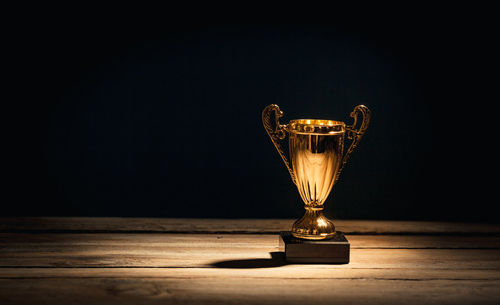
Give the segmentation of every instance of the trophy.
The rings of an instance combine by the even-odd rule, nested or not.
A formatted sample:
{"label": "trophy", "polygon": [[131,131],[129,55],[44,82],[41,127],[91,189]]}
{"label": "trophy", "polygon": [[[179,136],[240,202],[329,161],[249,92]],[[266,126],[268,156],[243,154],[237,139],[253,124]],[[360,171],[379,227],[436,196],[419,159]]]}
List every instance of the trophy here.
{"label": "trophy", "polygon": [[[371,114],[369,109],[363,105],[356,106],[350,115],[354,120],[352,125],[347,125],[343,122],[325,119],[301,119],[293,120],[283,126],[279,121],[283,114],[278,105],[273,104],[266,107],[261,114],[264,127],[289,171],[292,181],[297,187],[300,195],[305,204],[305,215],[294,223],[290,233],[294,238],[304,241],[318,241],[334,239],[345,239],[336,232],[334,224],[324,216],[323,211],[325,201],[334,185],[338,180],[340,174],[353,150],[355,149],[366,130],[369,124]],[[279,141],[286,139],[287,133],[289,137],[289,149],[290,163],[285,155]],[[352,142],[344,154],[344,142],[345,138]],[[271,116],[274,112],[274,128],[272,125]],[[295,242],[304,243],[296,240]],[[357,116],[361,115],[361,119]]]}

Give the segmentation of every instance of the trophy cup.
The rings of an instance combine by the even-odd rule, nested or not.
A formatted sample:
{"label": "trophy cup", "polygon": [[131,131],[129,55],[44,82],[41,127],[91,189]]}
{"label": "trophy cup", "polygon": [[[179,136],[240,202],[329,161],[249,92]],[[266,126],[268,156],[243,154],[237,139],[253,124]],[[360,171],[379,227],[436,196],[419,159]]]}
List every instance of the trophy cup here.
{"label": "trophy cup", "polygon": [[[273,104],[266,107],[261,114],[264,127],[289,171],[293,183],[297,186],[299,193],[305,204],[305,215],[294,223],[290,232],[281,232],[280,242],[284,247],[287,260],[298,262],[349,262],[349,244],[341,232],[336,231],[334,224],[323,215],[324,203],[336,182],[350,155],[357,145],[368,127],[371,114],[369,109],[363,105],[356,106],[350,115],[355,121],[351,125],[347,125],[343,122],[323,119],[301,119],[293,120],[283,126],[279,121],[283,114],[278,105]],[[287,132],[289,136],[289,147],[290,163],[286,157],[280,144],[280,140],[285,140]],[[353,141],[344,154],[344,138]],[[271,123],[271,116],[274,112],[274,128]],[[358,128],[358,117],[361,113],[361,121]]]}

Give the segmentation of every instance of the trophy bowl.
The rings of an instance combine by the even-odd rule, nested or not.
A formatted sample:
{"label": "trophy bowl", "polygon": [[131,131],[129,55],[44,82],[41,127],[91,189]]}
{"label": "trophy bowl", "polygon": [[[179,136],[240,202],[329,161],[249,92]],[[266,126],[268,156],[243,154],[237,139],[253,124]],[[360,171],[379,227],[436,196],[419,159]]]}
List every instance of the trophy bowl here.
{"label": "trophy bowl", "polygon": [[[300,195],[305,204],[305,215],[295,222],[292,227],[291,233],[294,237],[309,240],[320,240],[333,238],[336,233],[334,224],[324,216],[323,211],[325,201],[337,181],[342,170],[346,163],[349,156],[356,147],[368,126],[371,114],[369,109],[363,105],[356,106],[350,115],[354,120],[353,125],[346,125],[344,122],[324,119],[303,119],[293,120],[284,125],[280,124],[279,119],[283,114],[278,105],[272,104],[264,109],[262,115],[263,124],[267,132],[284,162],[289,172],[293,182],[297,187]],[[287,132],[289,136],[289,147],[290,163],[285,155],[279,141],[285,139]],[[344,154],[344,144],[345,138],[352,141],[347,151]],[[360,126],[356,128],[359,113],[363,114]],[[275,114],[275,127],[271,123],[271,113]]]}

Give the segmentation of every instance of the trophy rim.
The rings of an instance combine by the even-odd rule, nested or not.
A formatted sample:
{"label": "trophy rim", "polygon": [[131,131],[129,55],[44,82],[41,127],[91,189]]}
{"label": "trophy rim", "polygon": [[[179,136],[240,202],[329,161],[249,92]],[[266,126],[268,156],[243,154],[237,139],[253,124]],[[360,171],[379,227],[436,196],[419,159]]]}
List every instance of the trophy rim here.
{"label": "trophy rim", "polygon": [[345,123],[341,121],[338,121],[326,119],[295,119],[290,121],[287,127],[288,131],[299,134],[313,134],[332,135],[336,135],[345,133]]}

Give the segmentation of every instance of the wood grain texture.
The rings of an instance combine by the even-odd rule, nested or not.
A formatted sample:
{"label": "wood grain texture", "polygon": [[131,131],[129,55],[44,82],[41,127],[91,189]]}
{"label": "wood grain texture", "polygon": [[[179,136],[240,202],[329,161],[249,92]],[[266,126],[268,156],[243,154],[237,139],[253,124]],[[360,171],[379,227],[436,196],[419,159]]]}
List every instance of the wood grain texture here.
{"label": "wood grain texture", "polygon": [[[117,234],[113,233],[85,234],[56,233],[46,234],[20,233],[0,233],[0,251],[4,249],[29,248],[40,250],[46,247],[65,247],[77,249],[79,247],[126,247],[130,248],[155,247],[165,248],[174,247],[188,247],[192,248],[203,247],[225,247],[236,248],[241,247],[250,248],[273,247],[277,245],[278,235],[272,234],[179,234],[167,233],[157,234]],[[453,248],[462,249],[500,249],[500,236],[438,236],[370,235],[346,235],[353,248],[374,248],[378,249],[387,248],[424,249],[422,248],[443,249]]]}
{"label": "wood grain texture", "polygon": [[331,304],[401,304],[498,304],[500,297],[498,293],[500,286],[498,282],[485,280],[425,280],[419,281],[397,280],[331,279],[281,279],[267,278],[245,279],[209,278],[145,278],[68,278],[50,278],[42,280],[36,279],[0,280],[0,302],[5,305],[12,304],[31,304],[200,304],[316,304],[320,303]]}
{"label": "wood grain texture", "polygon": [[[253,260],[260,260],[264,266],[269,263],[270,253],[279,252],[278,235],[272,235],[157,234],[30,234],[4,233],[0,236],[0,266],[7,267],[21,266],[26,267],[190,267],[208,267],[225,262],[232,262],[245,264]],[[457,240],[446,236],[421,236],[417,238],[413,236],[360,236],[347,237],[351,240],[351,263],[344,268],[368,268],[372,266],[385,268],[500,268],[500,249],[494,248],[484,252],[481,248],[493,245],[489,239],[478,240],[474,237],[461,237]],[[498,237],[489,237],[498,245]],[[474,248],[467,248],[474,241]]]}
{"label": "wood grain texture", "polygon": [[241,265],[237,267],[233,266],[178,268],[149,268],[145,267],[135,268],[106,267],[98,268],[25,268],[21,267],[13,268],[0,268],[0,279],[23,279],[68,278],[170,278],[183,278],[188,279],[192,278],[249,279],[259,278],[284,279],[359,279],[368,280],[375,279],[384,280],[458,280],[462,281],[473,280],[500,280],[500,273],[498,269],[446,269],[434,268],[430,269],[420,268],[379,268],[375,266],[367,268],[347,268],[335,265],[311,264],[292,264],[258,267],[256,263],[245,267]]}
{"label": "wood grain texture", "polygon": [[[11,226],[2,222],[0,237],[0,304],[201,304],[311,304],[315,303],[382,304],[392,303],[423,304],[500,304],[500,235],[495,234],[497,227],[492,225],[412,222],[414,223],[346,221],[342,224],[354,233],[346,236],[351,244],[351,263],[346,265],[309,264],[287,264],[279,251],[277,234],[269,234],[292,221],[286,220],[244,220],[228,221],[202,220],[136,219],[100,218],[23,218],[9,219]],[[42,219],[45,225],[36,226]]]}
{"label": "wood grain texture", "polygon": [[[114,232],[135,233],[161,232],[192,233],[278,233],[284,230],[289,230],[294,220],[290,219],[198,219],[144,218],[68,217],[22,217],[20,218],[0,218],[0,232],[75,232],[110,233]],[[383,221],[361,220],[339,220],[333,220],[338,230],[350,235],[359,234],[451,234],[469,234],[500,235],[500,225],[490,224],[419,221]]]}

